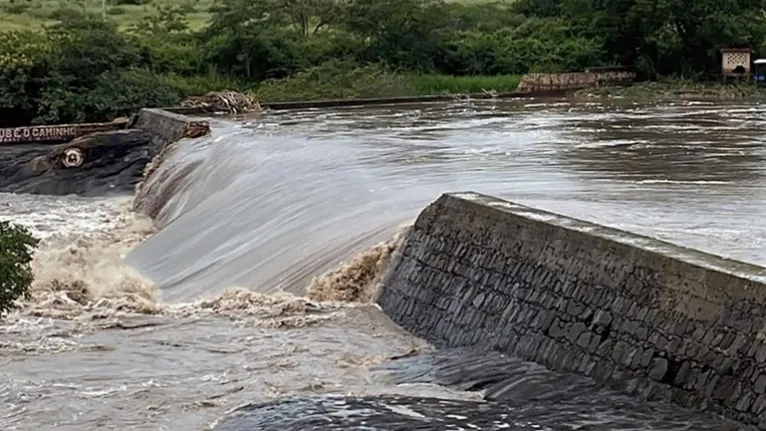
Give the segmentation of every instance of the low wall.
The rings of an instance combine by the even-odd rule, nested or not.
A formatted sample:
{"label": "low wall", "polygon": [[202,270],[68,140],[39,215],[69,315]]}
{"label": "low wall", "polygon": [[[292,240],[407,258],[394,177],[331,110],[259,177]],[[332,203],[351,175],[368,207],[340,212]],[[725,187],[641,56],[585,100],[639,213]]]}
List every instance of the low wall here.
{"label": "low wall", "polygon": [[[136,188],[133,204],[133,211],[147,215],[156,220],[168,197],[175,193],[174,187],[178,185],[178,181],[168,181],[168,177],[185,174],[184,170],[177,171],[167,166],[161,171],[157,171],[168,151],[172,149],[171,144],[185,138],[195,138],[203,136],[210,132],[209,121],[195,118],[161,109],[142,109],[136,119],[135,128],[150,130],[158,144],[154,157],[144,171],[142,181]],[[163,188],[167,181],[173,185],[163,190]]]}
{"label": "low wall", "polygon": [[196,119],[180,114],[161,109],[153,109],[147,108],[140,111],[133,126],[135,128],[147,130],[155,136],[162,145],[166,145],[184,138],[194,138],[206,135],[210,131],[208,121],[200,119]]}
{"label": "low wall", "polygon": [[534,209],[475,193],[445,194],[420,214],[407,239],[392,259],[381,284],[376,302],[396,323],[440,347],[483,346],[533,361],[555,370],[582,374],[613,388],[648,399],[666,399],[688,407],[711,408],[743,422],[760,424],[766,430],[766,282],[766,269],[682,248],[671,244]]}
{"label": "low wall", "polygon": [[277,110],[302,109],[316,108],[391,105],[414,104],[429,103],[462,100],[515,99],[533,97],[560,97],[565,95],[566,91],[553,90],[530,93],[517,91],[492,93],[490,92],[459,94],[414,96],[408,96],[373,98],[341,99],[301,101],[267,102],[262,102],[261,106],[266,109]]}
{"label": "low wall", "polygon": [[[464,100],[514,99],[536,97],[560,97],[566,95],[567,91],[558,89],[529,92],[522,92],[518,91],[493,93],[489,92],[461,94],[385,97],[371,98],[358,98],[290,101],[275,102],[263,101],[259,102],[261,108],[272,110],[284,110],[301,109],[347,107],[417,104]],[[163,111],[186,115],[203,115],[208,116],[217,114],[215,108],[195,106],[187,107],[170,107],[162,108]]]}
{"label": "low wall", "polygon": [[550,74],[528,74],[524,75],[516,91],[525,93],[534,92],[567,91],[606,86],[619,86],[630,85],[635,79],[635,72],[616,70],[612,71]]}

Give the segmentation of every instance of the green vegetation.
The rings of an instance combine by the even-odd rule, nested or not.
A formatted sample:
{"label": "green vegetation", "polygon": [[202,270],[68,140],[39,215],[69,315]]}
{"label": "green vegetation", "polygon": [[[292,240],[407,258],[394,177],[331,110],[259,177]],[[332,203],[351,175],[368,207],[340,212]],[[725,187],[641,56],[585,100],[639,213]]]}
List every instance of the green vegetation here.
{"label": "green vegetation", "polygon": [[30,264],[32,260],[32,251],[39,243],[24,227],[13,225],[6,221],[0,221],[0,316],[13,309],[17,300],[28,296],[33,277]]}
{"label": "green vegetation", "polygon": [[675,78],[638,83],[628,87],[606,87],[586,89],[575,92],[574,98],[621,98],[636,101],[676,100],[680,98],[689,99],[714,100],[730,100],[761,99],[766,97],[766,87],[747,84],[725,84],[714,82],[703,82],[687,79],[679,79]]}
{"label": "green vegetation", "polygon": [[[96,15],[101,15],[105,13],[110,18],[116,21],[121,29],[126,29],[139,23],[143,20],[157,15],[155,6],[180,8],[186,12],[190,29],[197,30],[204,28],[209,22],[212,16],[211,9],[214,5],[215,0],[108,0],[104,3],[100,0],[0,0],[0,30],[23,30],[30,29],[41,30],[44,26],[53,24],[72,11]],[[490,3],[494,0],[448,0],[447,3],[480,4]]]}
{"label": "green vegetation", "polygon": [[[99,16],[104,13],[102,0],[0,0],[0,30],[40,30],[59,21],[75,14],[90,14]],[[206,26],[211,16],[210,10],[213,5],[213,0],[107,0],[105,12],[108,18],[116,21],[121,29],[126,29],[158,14],[155,6],[180,8],[185,12],[191,29],[198,30]]]}
{"label": "green vegetation", "polygon": [[750,46],[757,55],[766,52],[766,0],[521,0],[504,2],[419,0],[110,0],[105,20],[100,14],[100,3],[95,0],[0,0],[8,31],[0,31],[0,125],[105,120],[134,112],[138,107],[175,104],[185,96],[225,89],[253,92],[262,100],[389,96],[513,90],[523,73],[576,71],[588,67],[619,65],[633,66],[641,78],[654,80],[671,76],[698,82],[716,76],[720,46]]}
{"label": "green vegetation", "polygon": [[376,63],[361,66],[351,62],[341,62],[332,60],[282,79],[266,79],[253,91],[259,100],[280,101],[322,99],[359,98],[410,96],[475,93],[494,90],[500,92],[515,91],[520,81],[520,75],[474,76],[457,76],[433,74],[394,73]]}

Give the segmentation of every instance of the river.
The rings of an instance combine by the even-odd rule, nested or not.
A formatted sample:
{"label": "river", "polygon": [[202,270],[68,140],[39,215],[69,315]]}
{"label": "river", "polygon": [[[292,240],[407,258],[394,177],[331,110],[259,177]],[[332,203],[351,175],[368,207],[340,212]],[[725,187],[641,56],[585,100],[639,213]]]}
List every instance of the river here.
{"label": "river", "polygon": [[[218,425],[220,430],[353,429],[489,429],[718,430],[740,428],[714,416],[628,400],[600,390],[570,391],[586,384],[572,376],[560,376],[503,358],[492,367],[509,370],[504,378],[515,386],[487,404],[476,390],[488,388],[420,378],[403,371],[446,367],[425,343],[399,330],[369,303],[371,281],[380,272],[393,245],[389,240],[442,192],[471,190],[766,266],[766,181],[764,131],[766,115],[758,104],[688,102],[653,104],[520,100],[272,112],[256,120],[214,121],[212,136],[179,143],[159,167],[152,194],[140,198],[159,213],[155,223],[130,213],[131,196],[94,198],[0,195],[0,217],[27,225],[44,240],[33,266],[37,278],[31,299],[0,326],[0,430],[193,430]],[[425,354],[418,363],[386,360],[415,353]],[[256,403],[233,415],[224,413],[244,403]],[[323,277],[313,278],[340,265],[340,269]],[[450,356],[468,361],[466,352]]]}

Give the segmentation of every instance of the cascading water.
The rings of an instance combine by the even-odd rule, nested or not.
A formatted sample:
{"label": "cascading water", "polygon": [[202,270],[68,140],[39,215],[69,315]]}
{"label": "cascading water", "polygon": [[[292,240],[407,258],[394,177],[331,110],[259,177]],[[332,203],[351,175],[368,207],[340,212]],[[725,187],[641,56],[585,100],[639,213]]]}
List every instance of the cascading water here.
{"label": "cascading water", "polygon": [[[0,217],[21,221],[46,238],[33,265],[37,279],[30,299],[0,326],[0,403],[8,408],[0,414],[1,429],[201,429],[239,403],[257,403],[220,422],[220,429],[303,429],[327,420],[315,414],[321,407],[340,429],[351,429],[353,420],[375,417],[376,429],[410,429],[412,423],[443,430],[471,423],[508,429],[556,429],[557,424],[607,430],[660,429],[739,429],[716,418],[626,399],[595,389],[584,398],[571,395],[582,383],[502,358],[484,366],[505,370],[485,383],[505,382],[503,399],[487,404],[469,386],[443,387],[440,379],[422,379],[423,374],[451,373],[471,359],[456,351],[435,362],[392,364],[393,370],[427,370],[398,380],[372,366],[391,357],[426,352],[431,348],[394,327],[368,302],[375,282],[396,242],[386,242],[442,192],[472,190],[760,264],[766,263],[766,227],[757,216],[766,210],[763,128],[766,120],[757,107],[741,104],[609,105],[525,102],[440,104],[292,112],[266,115],[256,123],[216,121],[211,137],[179,142],[168,152],[136,198],[139,207],[151,211],[155,222],[128,212],[132,198],[90,198],[1,195]],[[339,411],[366,412],[343,423]],[[274,401],[267,413],[258,403]],[[510,402],[524,396],[524,407]]]}

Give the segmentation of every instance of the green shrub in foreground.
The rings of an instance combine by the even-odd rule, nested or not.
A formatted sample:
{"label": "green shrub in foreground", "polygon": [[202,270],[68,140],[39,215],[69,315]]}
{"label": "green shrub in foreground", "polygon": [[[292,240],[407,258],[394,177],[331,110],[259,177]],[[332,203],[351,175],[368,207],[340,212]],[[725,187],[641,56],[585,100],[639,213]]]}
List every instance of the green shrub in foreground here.
{"label": "green shrub in foreground", "polygon": [[13,309],[16,300],[28,296],[33,277],[31,268],[32,254],[39,241],[33,237],[27,229],[21,226],[13,225],[6,221],[0,221],[0,316]]}

